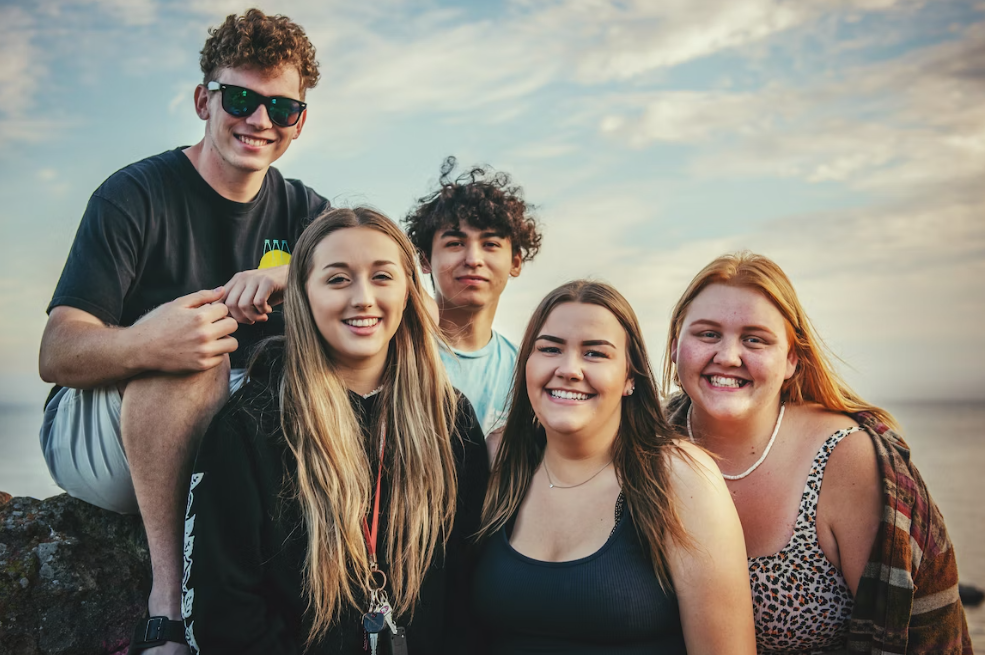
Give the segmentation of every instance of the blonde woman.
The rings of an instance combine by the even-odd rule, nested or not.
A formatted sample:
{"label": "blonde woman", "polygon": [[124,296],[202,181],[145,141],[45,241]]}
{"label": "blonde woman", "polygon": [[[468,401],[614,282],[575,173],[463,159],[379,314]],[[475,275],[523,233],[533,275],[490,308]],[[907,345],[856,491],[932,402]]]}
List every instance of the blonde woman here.
{"label": "blonde woman", "polygon": [[550,653],[583,654],[754,654],[751,602],[740,525],[722,477],[706,452],[671,437],[673,431],[663,418],[641,331],[632,308],[614,288],[601,283],[577,280],[551,292],[534,311],[521,345],[509,413],[491,478],[480,533],[484,542],[474,581],[473,600],[495,654]]}
{"label": "blonde woman", "polygon": [[409,241],[391,220],[369,209],[333,209],[317,219],[300,237],[292,259],[285,299],[286,337],[260,353],[244,387],[212,423],[197,459],[187,513],[183,607],[188,641],[194,652],[212,653],[364,653],[364,647],[415,653],[461,652],[469,625],[461,603],[466,537],[476,531],[489,466],[482,434],[470,405],[448,383],[437,355],[436,327],[428,314]]}
{"label": "blonde woman", "polygon": [[905,443],[891,430],[897,425],[889,413],[860,399],[835,375],[788,278],[771,259],[746,252],[721,257],[708,264],[692,281],[673,311],[664,376],[665,391],[675,382],[684,391],[670,401],[670,419],[700,445],[716,455],[743,526],[756,616],[757,644],[760,654],[825,652],[953,654],[972,651],[958,592],[955,558],[941,516],[911,462]]}

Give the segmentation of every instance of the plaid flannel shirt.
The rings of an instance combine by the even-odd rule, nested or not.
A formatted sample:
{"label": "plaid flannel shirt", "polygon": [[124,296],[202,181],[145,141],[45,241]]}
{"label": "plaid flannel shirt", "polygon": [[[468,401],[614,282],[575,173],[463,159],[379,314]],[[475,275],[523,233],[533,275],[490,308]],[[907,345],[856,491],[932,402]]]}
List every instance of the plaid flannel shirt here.
{"label": "plaid flannel shirt", "polygon": [[871,414],[861,413],[852,416],[871,435],[876,451],[882,476],[884,507],[879,532],[857,590],[854,609],[849,625],[848,648],[850,653],[932,654],[937,655],[972,654],[972,647],[965,616],[958,592],[958,573],[954,550],[947,534],[943,519],[918,471],[911,461],[909,448],[902,438]]}

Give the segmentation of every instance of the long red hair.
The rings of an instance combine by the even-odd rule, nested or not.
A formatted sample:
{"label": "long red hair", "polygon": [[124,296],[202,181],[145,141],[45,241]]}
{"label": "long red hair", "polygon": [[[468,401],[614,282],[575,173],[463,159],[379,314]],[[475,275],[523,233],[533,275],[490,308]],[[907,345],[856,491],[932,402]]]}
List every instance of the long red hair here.
{"label": "long red hair", "polygon": [[719,256],[702,269],[692,280],[673,310],[665,355],[662,387],[664,394],[670,394],[674,385],[680,386],[676,365],[672,360],[673,347],[680,335],[686,314],[692,301],[709,285],[716,284],[753,289],[763,294],[780,312],[786,322],[788,339],[798,358],[797,368],[793,376],[785,381],[781,389],[781,401],[793,403],[817,403],[832,411],[847,413],[868,412],[890,427],[898,430],[898,424],[888,411],[865,402],[844,382],[831,365],[827,348],[814,329],[789,279],[780,267],[768,257],[746,251]]}

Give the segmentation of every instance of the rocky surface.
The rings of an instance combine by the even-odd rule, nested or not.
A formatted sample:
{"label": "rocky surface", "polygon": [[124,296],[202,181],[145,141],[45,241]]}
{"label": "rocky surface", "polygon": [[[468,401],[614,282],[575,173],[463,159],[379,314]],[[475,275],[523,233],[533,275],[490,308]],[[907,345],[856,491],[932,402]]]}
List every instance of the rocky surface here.
{"label": "rocky surface", "polygon": [[0,493],[0,653],[15,655],[98,655],[125,654],[134,625],[145,613],[151,578],[149,559],[143,527],[137,516],[124,516],[103,510],[63,494],[43,501]]}

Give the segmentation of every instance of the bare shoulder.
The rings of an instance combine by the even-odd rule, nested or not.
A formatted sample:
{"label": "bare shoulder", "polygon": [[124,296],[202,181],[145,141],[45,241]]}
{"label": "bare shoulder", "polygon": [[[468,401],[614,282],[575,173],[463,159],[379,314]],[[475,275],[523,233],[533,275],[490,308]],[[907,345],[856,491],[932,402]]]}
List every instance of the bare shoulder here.
{"label": "bare shoulder", "polygon": [[500,445],[502,440],[503,432],[503,428],[498,428],[488,434],[485,438],[486,445],[489,459],[490,467],[494,466]]}
{"label": "bare shoulder", "polygon": [[847,487],[853,489],[866,488],[879,489],[880,476],[877,455],[871,436],[864,430],[857,430],[841,439],[830,455],[825,472],[825,485],[833,487]]}
{"label": "bare shoulder", "polygon": [[[677,442],[670,458],[670,490],[677,513],[687,538],[686,543],[673,542],[670,548],[676,566],[673,570],[675,586],[689,589],[688,596],[703,596],[696,590],[706,587],[707,593],[716,593],[722,590],[723,580],[730,579],[733,592],[739,590],[733,599],[737,607],[746,601],[735,600],[739,598],[751,599],[742,527],[731,494],[715,461],[706,451],[687,442]],[[708,604],[703,601],[699,604],[703,609]]]}
{"label": "bare shoulder", "polygon": [[859,425],[852,417],[847,414],[830,410],[820,405],[811,403],[812,404],[787,404],[785,424],[796,426],[796,433],[804,435],[810,435],[814,441],[822,442],[839,430],[854,428]]}
{"label": "bare shoulder", "polygon": [[670,469],[674,476],[686,479],[699,474],[703,477],[708,473],[714,474],[715,477],[721,477],[718,466],[712,456],[704,449],[688,441],[680,439],[674,439],[673,446],[668,452]]}
{"label": "bare shoulder", "polygon": [[724,479],[716,462],[708,452],[696,445],[684,440],[675,440],[674,447],[669,450],[669,467],[673,488],[676,495],[686,502],[690,498],[697,498],[712,503],[717,496],[731,501]]}
{"label": "bare shoulder", "polygon": [[870,484],[874,487],[878,486],[878,466],[876,452],[870,436],[865,430],[859,430],[859,424],[850,416],[843,413],[832,411],[818,405],[795,405],[790,408],[796,417],[799,432],[809,436],[812,444],[811,456],[815,456],[822,443],[841,431],[856,430],[841,439],[829,456],[824,475],[824,487],[829,490],[845,485],[857,490],[860,485]]}

